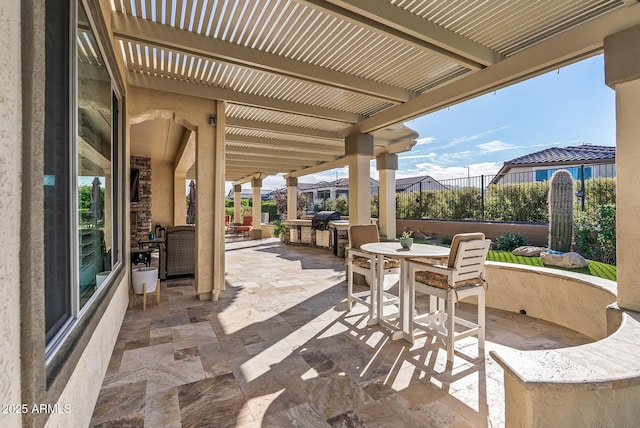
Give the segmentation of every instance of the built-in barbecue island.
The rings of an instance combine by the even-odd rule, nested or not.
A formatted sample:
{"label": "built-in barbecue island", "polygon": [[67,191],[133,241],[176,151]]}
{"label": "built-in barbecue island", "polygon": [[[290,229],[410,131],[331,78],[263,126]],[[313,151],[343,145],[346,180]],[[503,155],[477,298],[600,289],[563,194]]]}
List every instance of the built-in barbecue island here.
{"label": "built-in barbecue island", "polygon": [[285,244],[311,246],[313,247],[324,248],[333,252],[333,254],[339,257],[344,257],[345,253],[345,247],[348,246],[348,234],[349,222],[348,217],[341,217],[339,212],[335,211],[320,211],[311,217],[300,219],[282,221],[285,226],[285,231],[284,236],[280,238]]}

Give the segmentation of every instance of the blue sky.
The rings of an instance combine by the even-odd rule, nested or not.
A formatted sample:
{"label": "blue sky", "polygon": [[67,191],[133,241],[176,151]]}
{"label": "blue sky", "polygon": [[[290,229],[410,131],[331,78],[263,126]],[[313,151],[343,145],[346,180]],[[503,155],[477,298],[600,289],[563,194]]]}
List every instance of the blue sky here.
{"label": "blue sky", "polygon": [[[604,84],[604,72],[603,55],[594,57],[526,81],[407,122],[407,126],[418,132],[419,136],[416,146],[410,152],[399,154],[399,169],[396,174],[397,178],[429,174],[437,180],[496,173],[505,161],[530,153],[556,146],[563,147],[587,143],[595,145],[615,145],[615,92]],[[298,178],[300,182],[312,182],[347,177],[349,170],[345,167]],[[267,177],[263,182],[264,189],[274,189],[284,186],[284,178],[279,177]],[[373,161],[370,176],[378,178]]]}

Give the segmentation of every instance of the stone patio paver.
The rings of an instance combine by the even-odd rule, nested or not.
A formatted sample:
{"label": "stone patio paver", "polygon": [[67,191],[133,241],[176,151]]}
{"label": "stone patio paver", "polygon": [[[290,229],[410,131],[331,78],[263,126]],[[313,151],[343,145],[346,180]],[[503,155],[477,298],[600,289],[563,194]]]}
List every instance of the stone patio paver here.
{"label": "stone patio paver", "polygon": [[[380,326],[368,326],[366,309],[357,305],[347,314],[344,262],[328,250],[284,245],[274,238],[256,241],[232,238],[227,241],[226,288],[217,302],[197,300],[191,276],[163,280],[160,305],[149,304],[144,312],[140,298],[126,314],[93,415],[92,426],[203,427],[364,427],[401,426],[468,427],[504,426],[504,398],[502,370],[488,355],[488,351],[508,347],[521,350],[559,348],[590,342],[587,337],[556,325],[518,314],[487,309],[487,341],[484,355],[478,356],[475,339],[469,338],[457,344],[454,364],[446,362],[446,351],[430,337],[420,336],[413,345],[401,340],[393,342]],[[473,319],[474,307],[460,303],[458,313]]]}

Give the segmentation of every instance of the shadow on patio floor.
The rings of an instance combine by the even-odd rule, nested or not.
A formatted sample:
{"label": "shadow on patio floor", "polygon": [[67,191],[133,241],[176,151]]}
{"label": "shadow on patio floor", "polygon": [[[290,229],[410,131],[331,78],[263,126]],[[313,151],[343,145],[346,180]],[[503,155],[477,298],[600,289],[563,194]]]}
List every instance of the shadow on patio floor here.
{"label": "shadow on patio floor", "polygon": [[[256,241],[231,239],[227,241],[226,288],[217,302],[196,300],[192,277],[170,279],[162,283],[160,305],[149,304],[144,312],[139,301],[125,316],[93,416],[92,426],[258,427],[493,426],[504,426],[504,399],[502,369],[490,358],[485,358],[489,351],[506,347],[521,349],[543,349],[578,345],[591,341],[578,333],[521,315],[488,309],[486,354],[478,356],[475,339],[468,338],[457,344],[455,363],[447,363],[445,350],[430,337],[421,336],[413,346],[402,340],[393,342],[380,326],[367,326],[365,309],[357,305],[347,314],[344,261],[321,249],[282,245],[276,238]],[[460,303],[459,312],[472,319],[474,308]]]}

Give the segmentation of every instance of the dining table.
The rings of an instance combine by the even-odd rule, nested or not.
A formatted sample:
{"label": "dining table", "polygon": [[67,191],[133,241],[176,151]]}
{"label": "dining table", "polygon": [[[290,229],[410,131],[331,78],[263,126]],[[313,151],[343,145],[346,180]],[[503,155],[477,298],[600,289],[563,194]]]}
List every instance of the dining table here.
{"label": "dining table", "polygon": [[[391,337],[394,341],[401,338],[413,343],[413,318],[414,294],[411,290],[411,282],[409,276],[409,263],[411,259],[428,259],[434,262],[441,261],[448,257],[451,248],[434,245],[413,243],[410,248],[406,249],[402,247],[399,241],[389,241],[385,242],[370,243],[361,245],[360,249],[377,259],[377,278],[383,278],[384,260],[386,258],[399,260],[400,264],[399,287],[399,306],[396,312],[384,314],[384,305],[383,281],[377,281],[375,318],[372,322],[379,324],[392,331]],[[399,319],[397,323],[390,322]]]}

